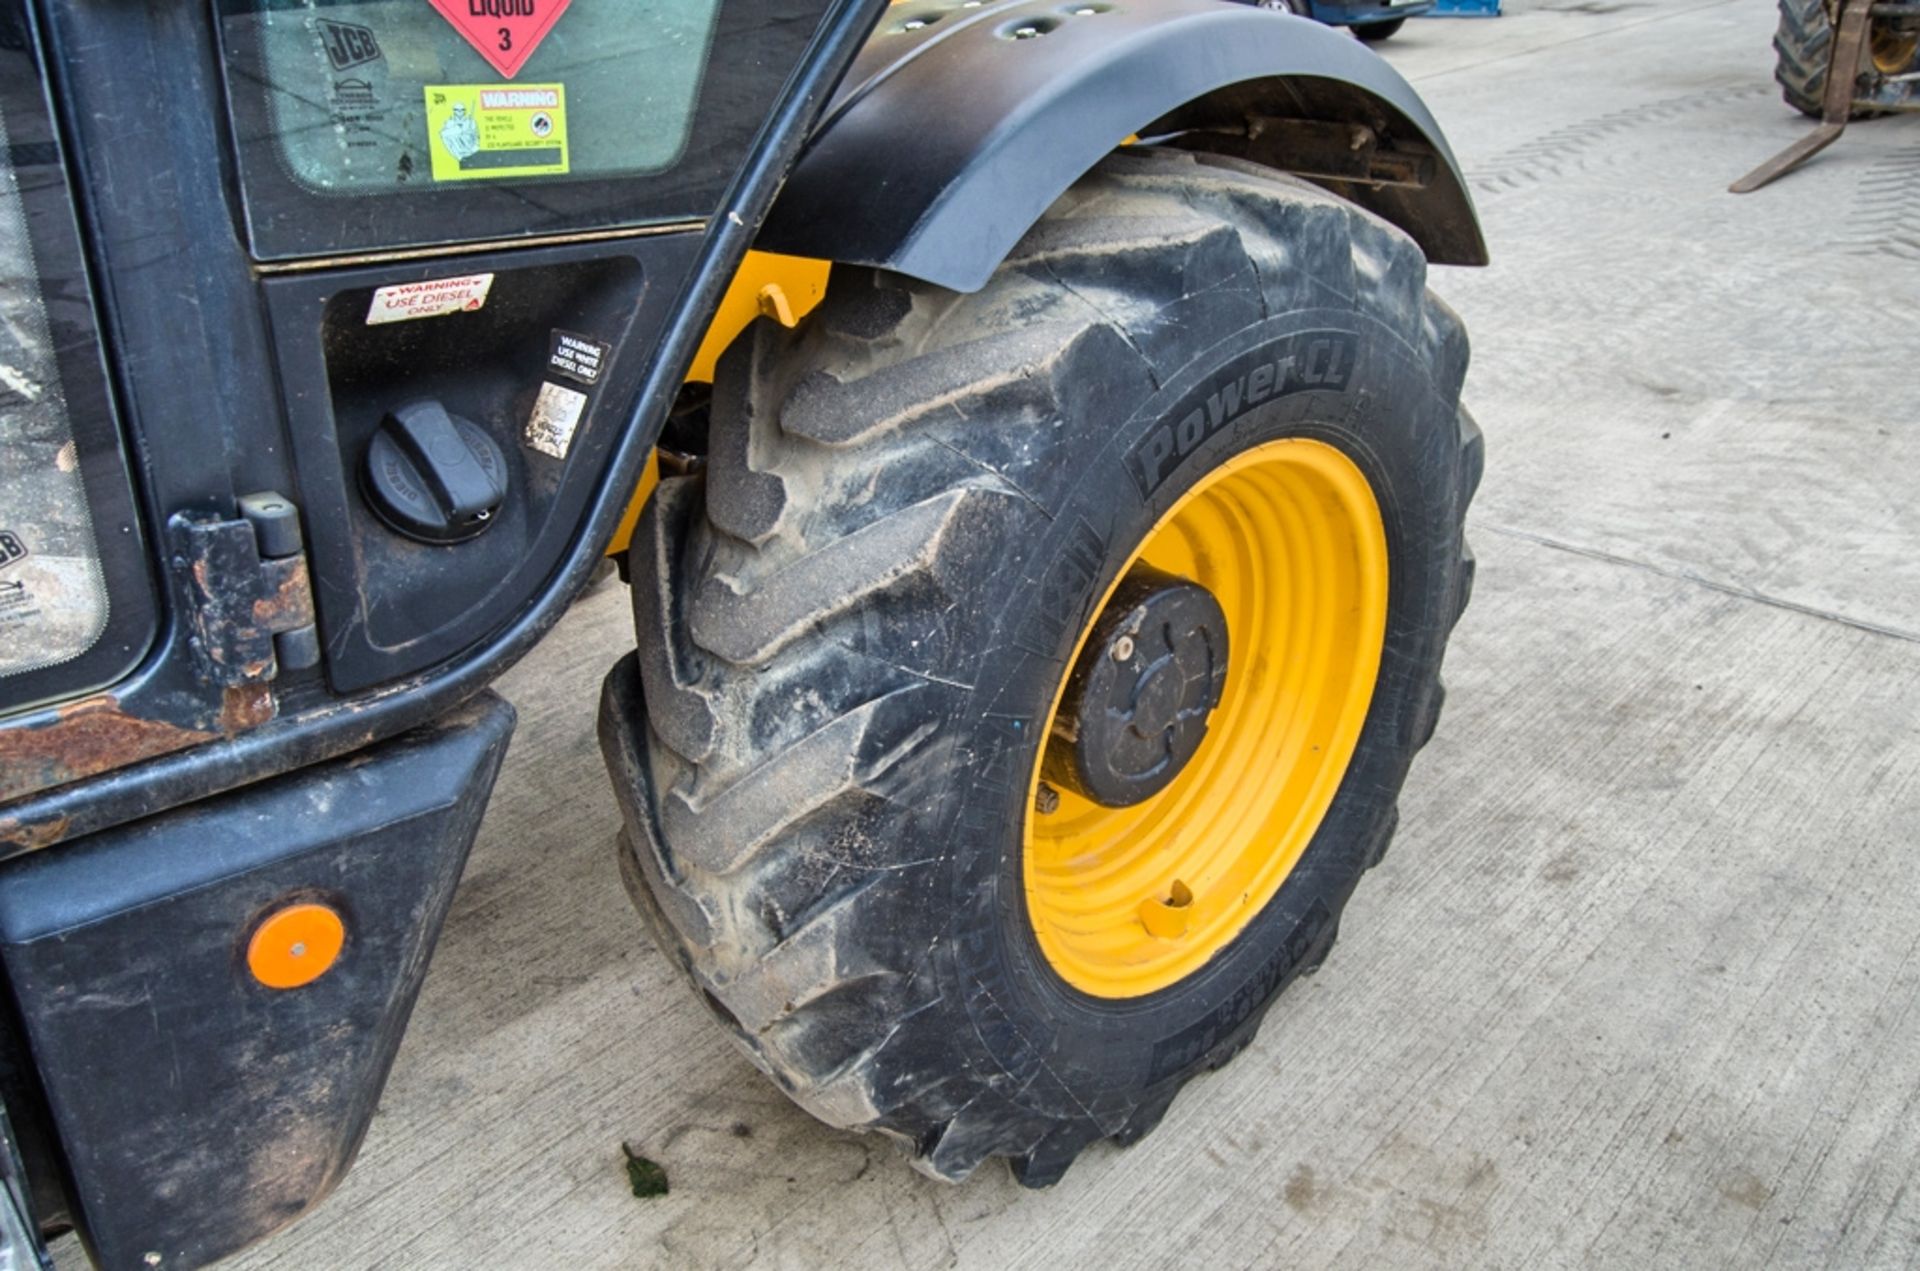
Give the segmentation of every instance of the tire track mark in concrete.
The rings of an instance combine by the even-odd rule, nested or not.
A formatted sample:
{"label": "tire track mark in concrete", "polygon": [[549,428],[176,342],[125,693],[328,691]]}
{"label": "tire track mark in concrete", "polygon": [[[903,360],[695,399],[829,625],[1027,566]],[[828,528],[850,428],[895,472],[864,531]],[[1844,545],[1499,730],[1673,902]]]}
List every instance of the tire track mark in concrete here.
{"label": "tire track mark in concrete", "polygon": [[1916,223],[1913,210],[1920,205],[1920,145],[1899,150],[1876,161],[1861,179],[1841,247],[1852,256],[1885,255],[1908,261],[1920,261],[1920,223]]}
{"label": "tire track mark in concrete", "polygon": [[1666,123],[1717,103],[1771,95],[1773,86],[1756,84],[1732,88],[1704,90],[1611,112],[1560,128],[1498,154],[1469,172],[1469,182],[1477,192],[1486,195],[1500,194],[1563,176],[1587,166],[1595,151],[1636,131]]}

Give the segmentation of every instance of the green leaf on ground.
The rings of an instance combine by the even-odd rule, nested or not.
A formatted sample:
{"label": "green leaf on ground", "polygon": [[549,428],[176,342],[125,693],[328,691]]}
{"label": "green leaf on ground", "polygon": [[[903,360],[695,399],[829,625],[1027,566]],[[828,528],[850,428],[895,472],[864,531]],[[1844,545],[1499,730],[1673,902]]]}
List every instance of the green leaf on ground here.
{"label": "green leaf on ground", "polygon": [[669,1191],[668,1175],[662,1166],[642,1154],[631,1143],[623,1143],[622,1148],[626,1158],[626,1170],[633,1193],[636,1197],[644,1199],[667,1195]]}

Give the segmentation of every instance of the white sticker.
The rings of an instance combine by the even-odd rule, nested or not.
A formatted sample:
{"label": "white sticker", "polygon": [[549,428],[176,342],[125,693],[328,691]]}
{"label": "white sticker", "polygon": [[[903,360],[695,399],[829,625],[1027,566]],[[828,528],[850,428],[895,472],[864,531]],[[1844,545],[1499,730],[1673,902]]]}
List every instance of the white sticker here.
{"label": "white sticker", "polygon": [[535,401],[526,429],[526,442],[532,448],[557,459],[565,458],[587,402],[587,395],[548,381],[543,386]]}
{"label": "white sticker", "polygon": [[454,313],[478,311],[485,305],[495,274],[488,273],[389,286],[376,290],[366,321],[371,325],[435,317]]}

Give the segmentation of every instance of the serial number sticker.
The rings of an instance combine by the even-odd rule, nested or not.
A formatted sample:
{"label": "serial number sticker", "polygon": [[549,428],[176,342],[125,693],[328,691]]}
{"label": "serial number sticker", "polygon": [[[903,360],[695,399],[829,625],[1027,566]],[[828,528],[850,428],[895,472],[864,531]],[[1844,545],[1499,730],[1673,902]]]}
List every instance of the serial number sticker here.
{"label": "serial number sticker", "polygon": [[439,182],[567,174],[569,167],[564,84],[545,85],[430,85],[424,88],[432,179]]}
{"label": "serial number sticker", "polygon": [[366,321],[370,325],[428,318],[463,312],[476,312],[484,306],[495,276],[488,273],[382,287],[375,291]]}
{"label": "serial number sticker", "polygon": [[610,346],[589,337],[558,329],[553,329],[548,367],[551,372],[590,387],[596,385],[602,373]]}
{"label": "serial number sticker", "polygon": [[575,433],[584,413],[588,398],[586,394],[551,382],[545,382],[535,400],[525,433],[526,443],[535,450],[557,459],[566,458]]}

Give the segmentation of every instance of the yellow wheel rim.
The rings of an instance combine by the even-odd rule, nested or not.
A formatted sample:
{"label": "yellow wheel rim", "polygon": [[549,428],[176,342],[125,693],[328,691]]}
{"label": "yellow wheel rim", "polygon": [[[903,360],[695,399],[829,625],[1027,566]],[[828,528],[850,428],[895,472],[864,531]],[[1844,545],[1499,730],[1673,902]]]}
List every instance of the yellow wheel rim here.
{"label": "yellow wheel rim", "polygon": [[[1051,966],[1069,985],[1098,998],[1132,998],[1164,989],[1199,969],[1231,942],[1274,896],[1312,839],[1345,775],[1371,702],[1382,651],[1387,612],[1388,566],[1384,526],[1371,487],[1357,466],[1335,447],[1307,439],[1283,439],[1248,450],[1208,474],[1161,518],[1115,579],[1115,587],[1137,561],[1198,583],[1214,594],[1228,625],[1228,674],[1205,739],[1173,783],[1143,802],[1126,808],[1105,808],[1066,790],[1050,791],[1040,813],[1040,760],[1030,779],[1022,862],[1027,910],[1036,940]],[[1051,738],[1064,680],[1041,736]],[[1076,665],[1088,633],[1083,631],[1068,666]]]}
{"label": "yellow wheel rim", "polygon": [[1870,32],[1869,43],[1873,65],[1877,72],[1887,75],[1901,74],[1908,70],[1920,49],[1920,34],[1902,25],[1896,25],[1883,21],[1874,24]]}

